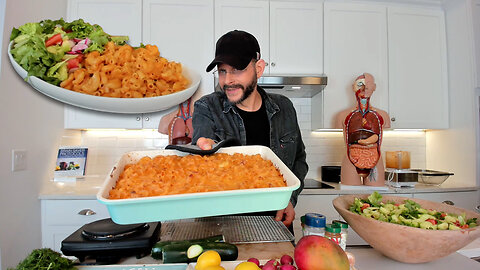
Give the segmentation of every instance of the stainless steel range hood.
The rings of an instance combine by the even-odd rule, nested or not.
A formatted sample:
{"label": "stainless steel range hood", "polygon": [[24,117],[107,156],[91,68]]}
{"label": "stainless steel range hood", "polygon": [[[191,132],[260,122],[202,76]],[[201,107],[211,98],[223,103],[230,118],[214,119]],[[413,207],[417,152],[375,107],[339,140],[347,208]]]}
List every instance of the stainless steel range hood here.
{"label": "stainless steel range hood", "polygon": [[265,75],[258,79],[258,84],[268,92],[281,94],[291,98],[304,98],[313,97],[324,89],[327,84],[327,78],[325,75],[313,76],[296,76],[292,75],[282,76],[265,76]]}

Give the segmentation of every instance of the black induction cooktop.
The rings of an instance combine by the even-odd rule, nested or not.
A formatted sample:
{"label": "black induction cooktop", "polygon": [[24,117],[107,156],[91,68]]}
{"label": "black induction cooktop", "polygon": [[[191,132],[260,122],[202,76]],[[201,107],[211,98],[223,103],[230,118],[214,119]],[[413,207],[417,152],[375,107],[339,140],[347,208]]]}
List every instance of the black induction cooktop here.
{"label": "black induction cooktop", "polygon": [[115,223],[109,218],[96,221],[83,226],[62,241],[61,250],[64,255],[77,257],[82,262],[87,258],[96,260],[98,264],[113,263],[124,257],[136,256],[139,258],[149,254],[153,245],[159,240],[161,224],[160,222],[120,225]]}

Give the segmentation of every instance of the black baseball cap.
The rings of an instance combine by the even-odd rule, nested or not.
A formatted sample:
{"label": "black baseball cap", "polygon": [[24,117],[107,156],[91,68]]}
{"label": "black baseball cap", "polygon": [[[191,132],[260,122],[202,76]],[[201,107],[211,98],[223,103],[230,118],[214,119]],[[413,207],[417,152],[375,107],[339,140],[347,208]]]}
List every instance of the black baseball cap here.
{"label": "black baseball cap", "polygon": [[252,59],[260,59],[260,48],[258,42],[254,36],[244,31],[238,30],[233,30],[220,37],[216,44],[215,59],[207,66],[206,71],[210,72],[217,64],[222,63],[228,64],[238,70],[242,70],[246,68]]}

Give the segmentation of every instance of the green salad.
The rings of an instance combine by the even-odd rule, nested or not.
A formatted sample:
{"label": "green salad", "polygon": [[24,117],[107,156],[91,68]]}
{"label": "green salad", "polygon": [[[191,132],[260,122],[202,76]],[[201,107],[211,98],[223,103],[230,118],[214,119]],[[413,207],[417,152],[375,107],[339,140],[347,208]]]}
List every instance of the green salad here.
{"label": "green salad", "polygon": [[83,57],[83,55],[93,51],[103,52],[105,44],[112,40],[115,44],[122,45],[128,40],[128,36],[112,36],[104,32],[102,28],[98,25],[85,22],[81,19],[70,22],[66,22],[62,19],[58,20],[44,20],[37,23],[27,23],[17,28],[13,28],[11,33],[10,40],[14,42],[11,50],[11,54],[17,63],[28,72],[28,76],[35,76],[47,82],[58,86],[60,82],[66,79],[70,70],[78,68]]}
{"label": "green salad", "polygon": [[366,199],[355,198],[355,199],[349,210],[353,212],[369,218],[373,218],[377,220],[408,226],[432,230],[458,230],[475,227],[477,226],[477,218],[466,219],[465,213],[459,215],[423,208],[417,203],[411,200],[406,200],[402,203],[389,202],[383,203],[382,201],[382,197],[378,192],[374,192]]}

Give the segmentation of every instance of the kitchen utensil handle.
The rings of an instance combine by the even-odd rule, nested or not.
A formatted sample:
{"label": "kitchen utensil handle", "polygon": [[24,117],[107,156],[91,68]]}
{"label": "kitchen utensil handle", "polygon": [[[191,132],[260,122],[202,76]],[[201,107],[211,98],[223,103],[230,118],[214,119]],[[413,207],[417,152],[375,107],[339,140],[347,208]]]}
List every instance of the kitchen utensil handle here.
{"label": "kitchen utensil handle", "polygon": [[88,216],[97,214],[96,213],[96,212],[90,209],[84,209],[78,212],[79,215],[83,215]]}
{"label": "kitchen utensil handle", "polygon": [[447,200],[443,201],[442,203],[449,205],[455,205],[453,201]]}

